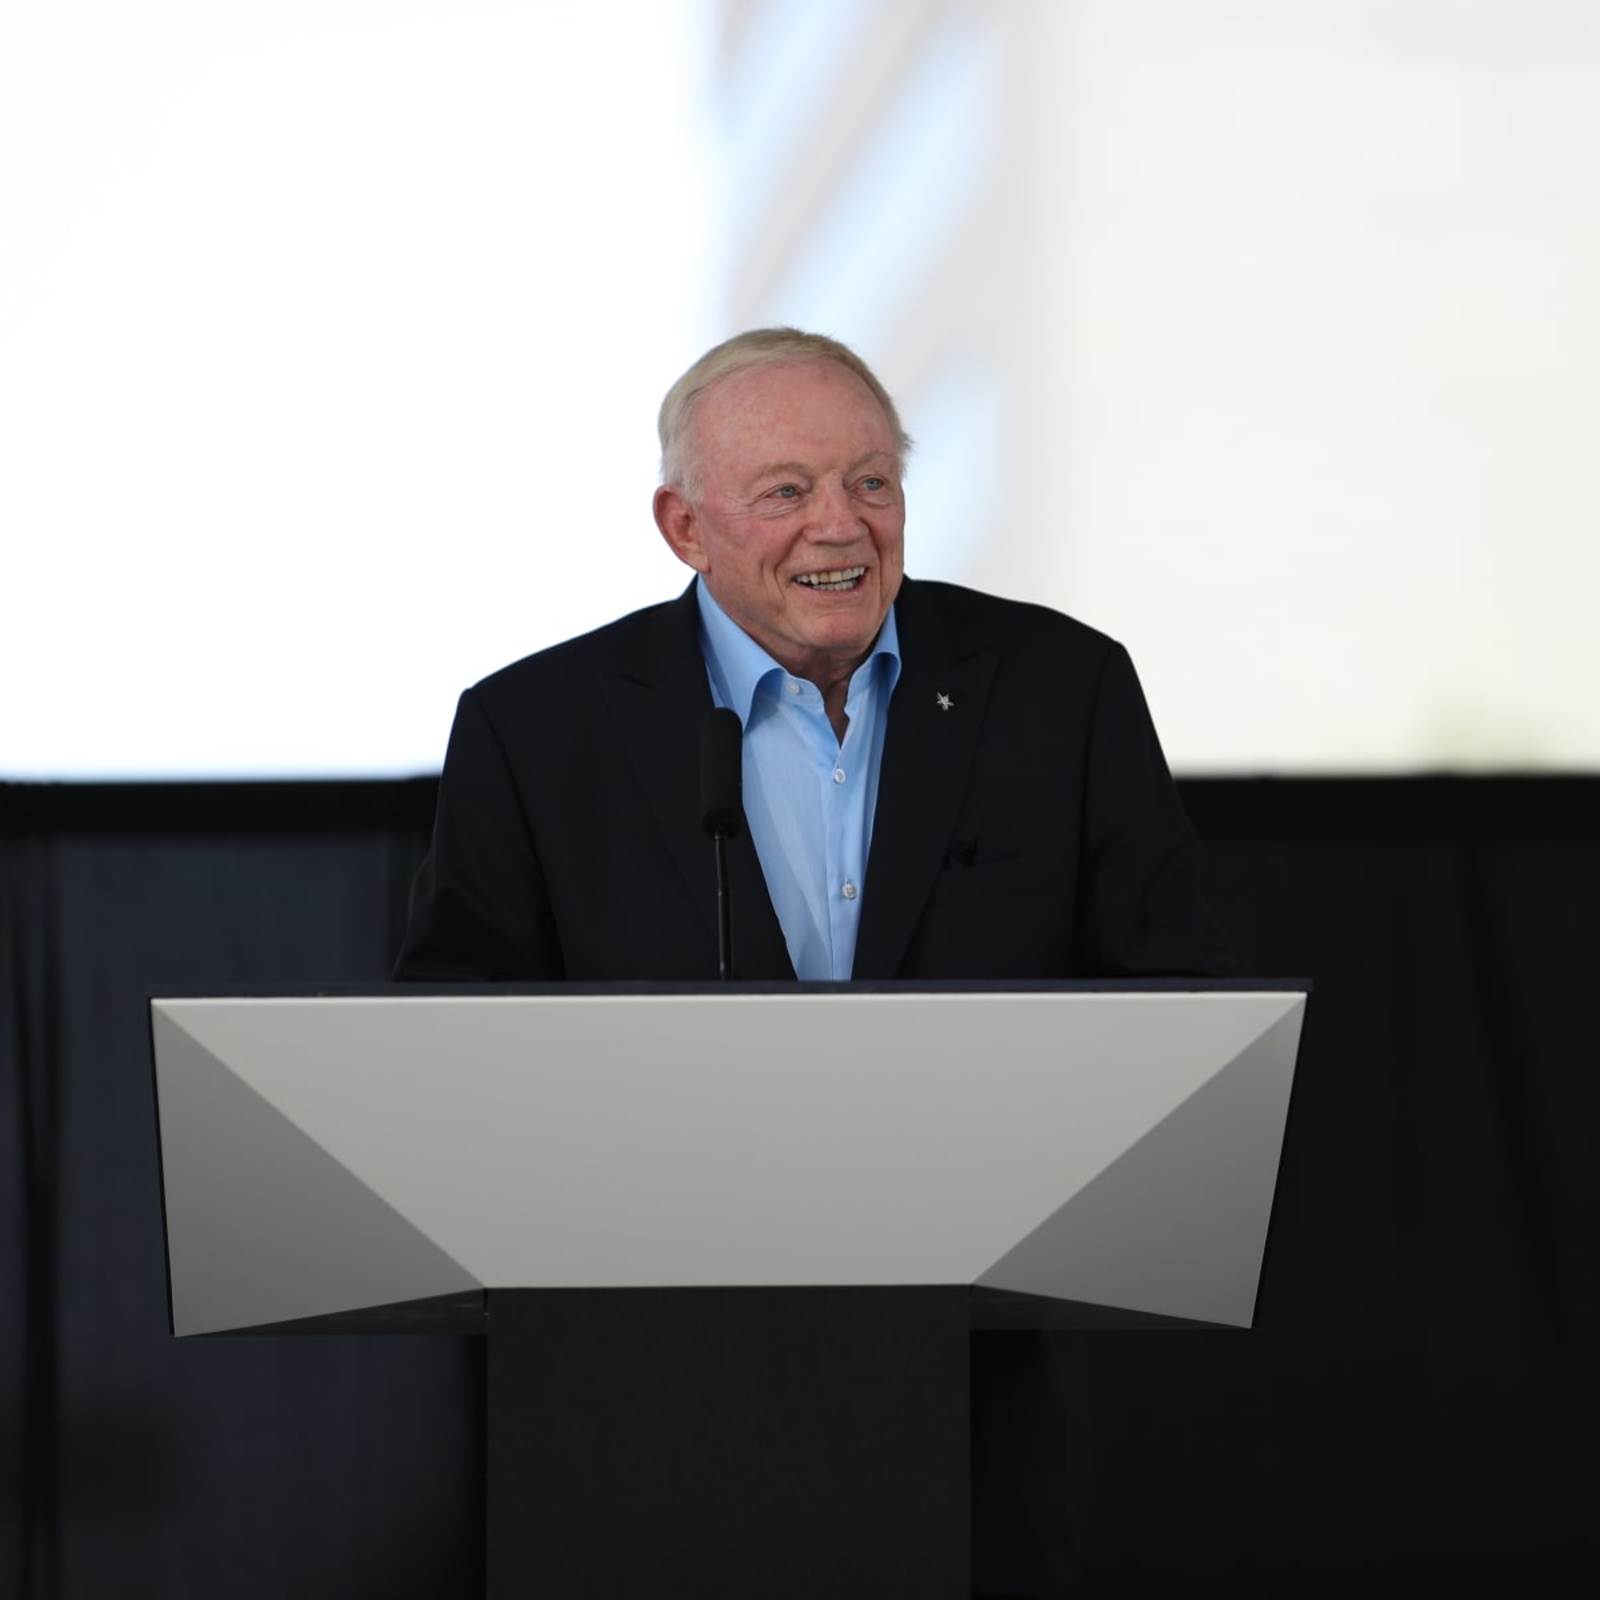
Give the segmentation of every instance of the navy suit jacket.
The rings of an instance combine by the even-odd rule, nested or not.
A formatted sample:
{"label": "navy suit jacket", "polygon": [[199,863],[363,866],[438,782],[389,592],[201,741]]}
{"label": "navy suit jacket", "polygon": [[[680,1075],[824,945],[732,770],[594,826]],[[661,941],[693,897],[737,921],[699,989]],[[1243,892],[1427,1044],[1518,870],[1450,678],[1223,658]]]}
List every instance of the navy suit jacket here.
{"label": "navy suit jacket", "polygon": [[[1080,976],[1227,975],[1232,957],[1198,890],[1198,845],[1176,794],[1128,654],[1114,641],[1061,614],[943,584],[905,581],[895,607],[903,664],[889,715],[853,976],[858,979],[1042,979]],[[716,977],[715,881],[711,847],[700,829],[699,730],[711,703],[692,584],[683,595],[504,668],[462,695],[443,772],[431,850],[413,886],[410,924],[395,976],[413,980],[710,980]],[[793,979],[793,970],[747,829],[729,847],[736,975],[748,979]]]}

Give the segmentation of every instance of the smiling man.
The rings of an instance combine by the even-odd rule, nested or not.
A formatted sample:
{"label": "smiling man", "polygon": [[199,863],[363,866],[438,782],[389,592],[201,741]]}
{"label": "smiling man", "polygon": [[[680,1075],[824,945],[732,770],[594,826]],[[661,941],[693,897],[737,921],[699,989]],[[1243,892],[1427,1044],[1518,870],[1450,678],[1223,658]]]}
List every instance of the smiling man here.
{"label": "smiling man", "polygon": [[[656,520],[671,549],[698,573],[723,614],[789,673],[819,689],[834,732],[846,738],[846,699],[851,679],[876,643],[902,584],[905,509],[901,480],[908,440],[866,378],[839,360],[789,360],[703,373],[697,368],[668,395],[662,422],[668,479],[654,497]],[[761,348],[752,340],[712,353],[730,361]]]}
{"label": "smiling man", "polygon": [[[715,888],[699,815],[699,732],[713,704],[733,708],[744,726],[745,831],[729,846],[739,976],[748,979],[1043,979],[1085,976],[1226,976],[1232,957],[1198,890],[1198,854],[1127,655],[1114,641],[1054,611],[903,577],[905,434],[889,394],[854,353],[834,341],[787,328],[744,333],[704,355],[670,390],[660,412],[663,476],[653,507],[662,537],[697,577],[680,597],[507,667],[462,695],[440,786],[432,849],[417,878],[397,977],[419,980],[710,980],[717,972]],[[1064,1592],[1075,1568],[1082,1469],[1070,1345],[1028,1333],[973,1338],[974,1566],[979,1592],[1042,1596]]]}

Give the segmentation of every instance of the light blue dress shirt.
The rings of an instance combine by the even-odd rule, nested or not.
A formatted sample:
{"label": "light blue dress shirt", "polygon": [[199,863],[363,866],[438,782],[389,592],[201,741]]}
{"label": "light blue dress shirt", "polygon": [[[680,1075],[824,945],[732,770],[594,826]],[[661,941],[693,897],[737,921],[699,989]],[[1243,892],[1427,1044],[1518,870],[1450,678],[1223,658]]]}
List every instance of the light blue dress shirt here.
{"label": "light blue dress shirt", "polygon": [[851,975],[864,896],[869,890],[865,880],[889,705],[901,667],[893,609],[887,616],[873,651],[852,676],[846,700],[847,730],[842,744],[835,738],[818,686],[792,676],[727,616],[701,579],[697,585],[702,649],[715,705],[733,709],[743,722],[742,774],[745,815],[796,974],[803,980],[848,980]]}

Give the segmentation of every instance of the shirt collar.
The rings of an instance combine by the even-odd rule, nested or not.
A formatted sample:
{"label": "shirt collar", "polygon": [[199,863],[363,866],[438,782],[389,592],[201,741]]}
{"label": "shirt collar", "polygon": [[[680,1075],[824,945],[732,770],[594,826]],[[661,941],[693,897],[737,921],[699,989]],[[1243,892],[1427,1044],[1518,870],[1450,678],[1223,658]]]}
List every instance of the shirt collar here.
{"label": "shirt collar", "polygon": [[[750,723],[756,694],[771,673],[791,676],[775,659],[728,616],[709,590],[702,575],[696,581],[701,646],[718,704],[734,709],[746,726]],[[861,673],[876,670],[880,657],[887,662],[885,682],[890,691],[897,681],[901,665],[894,609],[891,605],[871,653],[851,680],[853,684],[862,680]]]}

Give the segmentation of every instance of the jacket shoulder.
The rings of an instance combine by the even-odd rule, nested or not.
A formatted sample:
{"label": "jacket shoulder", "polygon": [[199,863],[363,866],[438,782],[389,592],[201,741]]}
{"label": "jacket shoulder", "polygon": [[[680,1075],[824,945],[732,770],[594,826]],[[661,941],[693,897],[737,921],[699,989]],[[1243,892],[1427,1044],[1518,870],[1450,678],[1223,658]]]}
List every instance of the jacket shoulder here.
{"label": "jacket shoulder", "polygon": [[950,583],[918,580],[906,584],[896,618],[904,612],[914,631],[926,626],[938,626],[958,654],[997,651],[1004,655],[1036,655],[1050,659],[1057,665],[1095,666],[1122,648],[1113,638],[1063,612],[1039,604],[1005,598]]}
{"label": "jacket shoulder", "polygon": [[489,674],[467,691],[491,708],[558,694],[565,697],[605,676],[622,676],[650,682],[680,662],[687,652],[698,654],[697,614],[691,590],[677,599],[647,607],[580,635],[528,655]]}

